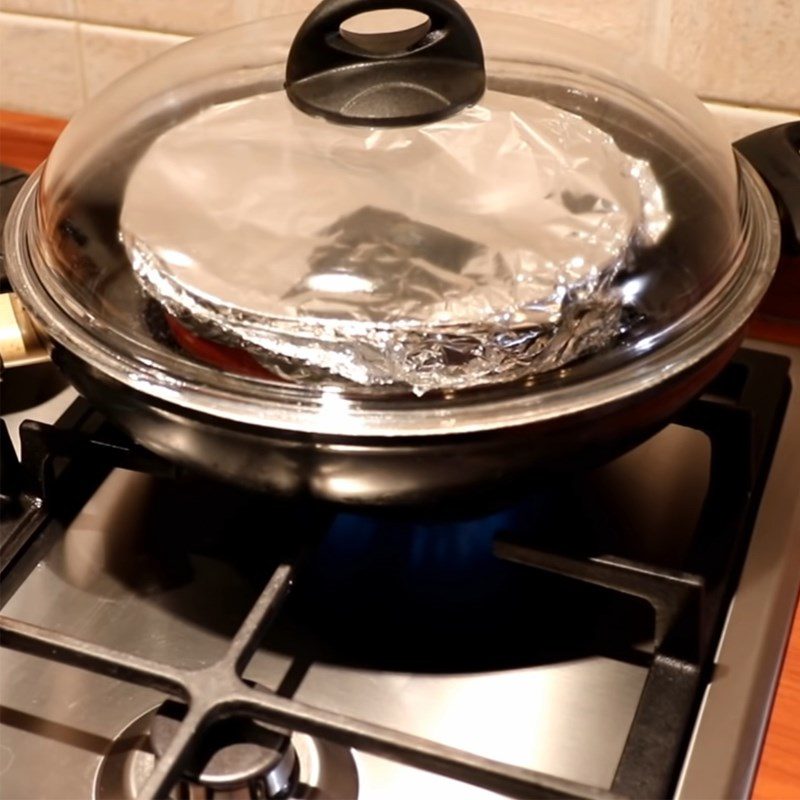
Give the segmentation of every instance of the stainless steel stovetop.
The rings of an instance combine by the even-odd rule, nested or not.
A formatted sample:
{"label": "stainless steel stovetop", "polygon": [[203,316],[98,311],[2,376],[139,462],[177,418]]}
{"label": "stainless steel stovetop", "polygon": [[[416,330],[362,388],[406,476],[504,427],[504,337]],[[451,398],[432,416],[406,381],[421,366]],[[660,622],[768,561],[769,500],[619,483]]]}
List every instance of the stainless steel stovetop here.
{"label": "stainless steel stovetop", "polygon": [[[25,556],[33,568],[5,599],[2,614],[89,642],[183,668],[201,668],[220,658],[277,563],[280,543],[319,527],[321,542],[299,573],[293,593],[245,672],[246,679],[284,697],[586,786],[587,796],[605,796],[614,784],[652,664],[653,620],[648,604],[639,599],[493,556],[536,530],[557,544],[581,530],[627,559],[678,571],[695,557],[693,535],[709,485],[711,449],[707,436],[692,428],[673,425],[636,450],[589,476],[532,487],[531,497],[520,506],[467,521],[344,514],[319,516],[305,508],[286,507],[200,479],[178,482],[116,469],[70,522],[52,524]],[[800,404],[791,399],[742,570],[694,722],[672,788],[677,798],[743,797],[751,784],[800,581],[800,513],[796,489],[800,472]],[[3,650],[1,667],[0,794],[13,799],[136,797],[155,761],[148,733],[164,694],[36,656]],[[307,734],[294,734],[300,797],[479,799],[497,794]],[[13,435],[25,417],[52,423],[75,396],[68,389],[47,404],[5,416]],[[750,346],[791,356],[791,380],[800,387],[800,350],[757,342]]]}

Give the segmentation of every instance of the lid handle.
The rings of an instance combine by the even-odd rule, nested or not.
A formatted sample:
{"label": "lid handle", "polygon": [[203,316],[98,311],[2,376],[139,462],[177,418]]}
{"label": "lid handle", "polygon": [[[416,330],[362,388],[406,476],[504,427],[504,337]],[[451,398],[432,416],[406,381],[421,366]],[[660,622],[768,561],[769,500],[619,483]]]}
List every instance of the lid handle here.
{"label": "lid handle", "polygon": [[[292,103],[303,112],[341,124],[381,127],[421,125],[443,119],[478,101],[484,93],[486,81],[482,46],[476,29],[464,10],[455,0],[324,0],[308,16],[296,34],[287,61],[285,89]],[[405,9],[422,13],[428,18],[424,23],[406,31],[383,33],[355,33],[343,29],[344,23],[358,14],[387,9]]]}

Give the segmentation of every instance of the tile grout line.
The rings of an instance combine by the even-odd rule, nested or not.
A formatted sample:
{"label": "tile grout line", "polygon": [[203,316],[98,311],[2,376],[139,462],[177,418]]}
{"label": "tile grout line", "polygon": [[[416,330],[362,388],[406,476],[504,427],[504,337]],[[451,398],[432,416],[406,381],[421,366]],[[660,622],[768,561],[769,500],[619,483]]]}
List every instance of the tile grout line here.
{"label": "tile grout line", "polygon": [[81,18],[76,20],[81,25],[118,31],[126,31],[157,36],[176,37],[185,39],[194,38],[202,34],[197,32],[191,33],[191,32],[171,30],[159,30],[154,28],[142,27],[137,27],[133,25],[106,23],[108,22],[101,22],[86,18]]}
{"label": "tile grout line", "polygon": [[650,29],[651,60],[659,67],[665,70],[667,65],[672,23],[672,0],[650,0]]}
{"label": "tile grout line", "polygon": [[699,100],[705,104],[712,104],[726,109],[738,111],[751,111],[759,113],[774,114],[783,114],[800,117],[800,108],[793,108],[778,106],[764,106],[754,105],[745,101],[739,101],[728,99],[721,99],[711,96],[703,95],[699,95]]}
{"label": "tile grout line", "polygon": [[0,16],[9,17],[19,17],[43,21],[53,21],[67,23],[72,23],[76,21],[73,17],[65,17],[61,15],[54,14],[34,13],[23,11],[9,10],[0,6]]}
{"label": "tile grout line", "polygon": [[77,47],[77,54],[79,70],[80,82],[81,100],[82,106],[86,104],[89,98],[86,70],[86,63],[84,53],[83,29],[77,13],[77,0],[70,0],[70,5],[76,27]]}
{"label": "tile grout line", "polygon": [[65,17],[61,14],[57,13],[48,13],[42,10],[36,12],[24,9],[9,9],[0,4],[0,13],[15,16],[30,17],[46,19],[54,19],[69,22],[74,21],[74,19],[69,17]]}
{"label": "tile grout line", "polygon": [[50,14],[42,12],[36,13],[24,10],[10,10],[0,7],[0,16],[5,15],[22,17],[34,20],[40,20],[82,24],[114,30],[129,31],[141,33],[188,38],[193,38],[201,34],[197,32],[192,32],[173,30],[164,30],[148,27],[138,27],[134,25],[119,23],[104,22],[82,17],[74,8],[74,0],[70,4],[73,10],[72,16],[66,17],[59,14]]}

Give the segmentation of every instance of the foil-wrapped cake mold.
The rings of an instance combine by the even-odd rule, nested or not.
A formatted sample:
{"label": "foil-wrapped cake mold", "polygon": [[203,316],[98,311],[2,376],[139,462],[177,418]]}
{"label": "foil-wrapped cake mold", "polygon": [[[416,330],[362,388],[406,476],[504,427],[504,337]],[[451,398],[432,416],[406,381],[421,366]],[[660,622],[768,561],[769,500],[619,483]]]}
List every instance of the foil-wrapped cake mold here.
{"label": "foil-wrapped cake mold", "polygon": [[369,386],[406,385],[416,392],[465,388],[556,368],[613,343],[623,329],[623,299],[616,287],[619,273],[634,269],[638,251],[659,241],[671,221],[661,189],[649,163],[623,153],[609,135],[581,118],[537,100],[487,92],[480,104],[441,122],[417,128],[367,128],[336,126],[301,114],[280,94],[263,95],[209,108],[160,136],[140,160],[129,179],[121,216],[121,235],[136,274],[147,292],[197,334],[246,349],[268,368],[294,380]]}

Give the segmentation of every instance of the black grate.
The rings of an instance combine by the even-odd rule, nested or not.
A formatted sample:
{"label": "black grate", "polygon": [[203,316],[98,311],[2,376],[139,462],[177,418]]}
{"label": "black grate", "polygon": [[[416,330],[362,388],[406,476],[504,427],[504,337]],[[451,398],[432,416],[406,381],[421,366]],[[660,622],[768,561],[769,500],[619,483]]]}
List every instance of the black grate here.
{"label": "black grate", "polygon": [[[675,571],[581,548],[536,549],[505,536],[495,541],[495,553],[500,557],[647,600],[655,611],[655,650],[639,706],[610,792],[485,758],[250,687],[241,677],[296,577],[302,580],[302,560],[314,543],[306,541],[285,555],[219,663],[197,671],[183,670],[79,640],[2,616],[0,623],[4,646],[159,690],[187,704],[189,710],[139,797],[164,798],[183,772],[203,736],[221,719],[247,715],[275,726],[301,732],[511,796],[590,798],[669,796],[673,790],[728,604],[736,585],[788,398],[788,359],[743,349],[707,393],[688,406],[675,422],[700,430],[710,439],[712,454],[709,488],[689,559],[690,572]],[[48,521],[55,515],[63,521],[76,513],[112,467],[122,467],[171,476],[176,468],[136,446],[112,429],[81,400],[54,427],[25,422],[22,432],[23,454],[20,465],[3,446],[3,505],[5,522],[0,543],[0,566],[7,596],[25,579],[48,535]]]}

